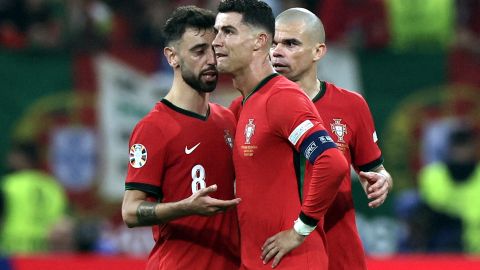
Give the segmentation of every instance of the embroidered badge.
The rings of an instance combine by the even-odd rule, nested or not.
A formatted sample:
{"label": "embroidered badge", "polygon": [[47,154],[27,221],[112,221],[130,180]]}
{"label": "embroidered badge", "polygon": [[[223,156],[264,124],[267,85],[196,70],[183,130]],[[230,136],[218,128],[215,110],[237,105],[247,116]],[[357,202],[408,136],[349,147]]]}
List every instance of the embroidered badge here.
{"label": "embroidered badge", "polygon": [[135,144],[131,146],[130,151],[130,165],[134,168],[140,168],[144,166],[146,164],[147,160],[147,149],[141,144]]}
{"label": "embroidered badge", "polygon": [[331,123],[331,129],[334,134],[337,135],[338,139],[338,142],[345,142],[344,139],[345,134],[347,134],[347,128],[346,124],[343,124],[341,123],[342,119],[333,119],[335,123]]}

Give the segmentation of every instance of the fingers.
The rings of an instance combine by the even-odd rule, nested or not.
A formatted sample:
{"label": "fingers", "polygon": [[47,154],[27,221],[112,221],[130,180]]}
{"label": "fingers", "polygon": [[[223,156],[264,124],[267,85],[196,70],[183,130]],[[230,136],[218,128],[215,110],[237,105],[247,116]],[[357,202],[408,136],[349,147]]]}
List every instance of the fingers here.
{"label": "fingers", "polygon": [[276,255],[274,259],[272,264],[272,268],[275,268],[280,262],[283,257],[286,253],[282,251],[279,251]]}
{"label": "fingers", "polygon": [[217,189],[217,185],[215,184],[210,186],[209,186],[205,188],[200,189],[196,194],[198,195],[196,196],[207,196],[212,193],[216,191]]}
{"label": "fingers", "polygon": [[382,205],[386,199],[387,195],[386,193],[384,194],[383,194],[379,197],[368,203],[369,207],[374,208],[376,208]]}
{"label": "fingers", "polygon": [[223,200],[212,198],[211,199],[209,203],[211,207],[217,207],[223,210],[233,207],[237,205],[241,202],[241,198],[237,198],[229,200]]}

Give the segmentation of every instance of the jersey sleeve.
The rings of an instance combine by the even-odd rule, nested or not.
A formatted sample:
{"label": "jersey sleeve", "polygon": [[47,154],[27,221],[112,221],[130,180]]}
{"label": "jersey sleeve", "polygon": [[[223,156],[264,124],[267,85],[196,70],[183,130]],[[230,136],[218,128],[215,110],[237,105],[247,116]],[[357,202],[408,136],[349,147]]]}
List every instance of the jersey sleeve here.
{"label": "jersey sleeve", "polygon": [[160,129],[150,122],[146,121],[142,121],[137,124],[132,133],[129,143],[129,160],[125,185],[125,190],[140,190],[159,198],[161,197],[162,176],[164,171],[166,143],[161,139],[162,135]]}
{"label": "jersey sleeve", "polygon": [[323,126],[323,122],[313,104],[306,95],[289,89],[286,89],[272,95],[268,100],[265,108],[267,113],[268,120],[270,127],[277,135],[288,139],[288,140],[299,152],[303,140],[310,134],[317,131],[325,130]]}
{"label": "jersey sleeve", "polygon": [[301,152],[312,165],[309,179],[304,180],[309,185],[303,190],[306,190],[299,217],[305,224],[312,226],[316,226],[318,222],[325,214],[328,208],[336,195],[341,182],[348,170],[348,166],[345,158],[324,128],[322,121],[316,109],[313,104],[306,95],[298,94],[293,95],[286,91],[282,91],[272,96],[267,103],[266,109],[270,124],[272,129],[276,131],[279,135],[287,138],[297,151]]}
{"label": "jersey sleeve", "polygon": [[352,153],[352,163],[357,170],[365,171],[369,171],[382,164],[383,162],[381,151],[377,144],[377,135],[375,130],[374,123],[370,110],[367,103],[362,97],[358,95],[358,99],[355,108],[357,119],[356,118],[357,128],[356,126],[357,131],[354,140],[354,145]]}

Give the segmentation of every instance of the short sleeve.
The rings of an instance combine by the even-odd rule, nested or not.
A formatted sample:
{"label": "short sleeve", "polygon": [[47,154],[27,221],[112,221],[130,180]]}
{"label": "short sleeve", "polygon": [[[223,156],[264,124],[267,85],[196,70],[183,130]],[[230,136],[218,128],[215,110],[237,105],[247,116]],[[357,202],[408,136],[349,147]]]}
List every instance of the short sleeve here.
{"label": "short sleeve", "polygon": [[161,197],[162,176],[164,171],[165,157],[165,142],[161,139],[162,135],[161,130],[151,122],[146,121],[142,121],[137,124],[132,133],[129,143],[129,160],[127,174],[125,182],[125,188],[128,190],[140,190],[155,196],[157,197]]}
{"label": "short sleeve", "polygon": [[304,139],[307,135],[320,130],[324,130],[323,122],[313,104],[306,95],[301,92],[294,89],[285,89],[272,95],[268,100],[266,106],[268,122],[272,130],[282,137],[287,138],[294,147],[298,151]]}
{"label": "short sleeve", "polygon": [[383,162],[381,151],[377,144],[378,138],[375,130],[374,123],[369,107],[365,100],[359,94],[355,108],[351,108],[356,111],[355,116],[357,117],[356,122],[357,123],[352,154],[352,162],[355,167],[363,171],[368,171],[382,164]]}

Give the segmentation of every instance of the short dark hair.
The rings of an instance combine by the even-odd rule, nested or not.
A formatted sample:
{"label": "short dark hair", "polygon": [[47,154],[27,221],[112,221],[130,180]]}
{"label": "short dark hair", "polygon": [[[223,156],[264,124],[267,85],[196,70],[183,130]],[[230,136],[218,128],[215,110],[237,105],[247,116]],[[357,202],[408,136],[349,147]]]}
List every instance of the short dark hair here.
{"label": "short dark hair", "polygon": [[215,15],[212,11],[200,8],[192,5],[178,7],[178,8],[173,11],[172,15],[168,18],[163,28],[163,35],[166,45],[168,45],[172,42],[179,40],[185,32],[188,27],[195,28],[201,30],[209,29],[214,27],[215,21]]}
{"label": "short dark hair", "polygon": [[266,3],[262,1],[256,0],[222,0],[218,7],[218,12],[224,13],[231,12],[235,12],[239,13],[243,15],[243,22],[250,25],[264,28],[273,37],[275,33],[275,19],[271,7]]}

